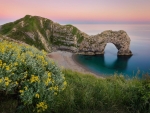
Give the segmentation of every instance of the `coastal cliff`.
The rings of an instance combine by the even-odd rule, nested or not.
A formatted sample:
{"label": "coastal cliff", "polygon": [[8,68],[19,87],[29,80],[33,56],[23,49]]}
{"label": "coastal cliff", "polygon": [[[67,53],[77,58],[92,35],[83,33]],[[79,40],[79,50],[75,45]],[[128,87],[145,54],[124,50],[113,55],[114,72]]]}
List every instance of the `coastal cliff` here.
{"label": "coastal cliff", "polygon": [[85,37],[89,36],[78,29],[75,27],[71,25],[61,25],[50,20],[42,17],[36,16],[26,15],[26,16],[14,22],[8,23],[1,26],[0,30],[0,34],[7,39],[12,39],[26,43],[30,45],[34,45],[36,47],[41,50],[42,49],[46,50],[47,52],[51,52],[57,50],[57,49],[70,51],[72,52],[76,52],[78,44],[80,44],[84,38]]}
{"label": "coastal cliff", "polygon": [[37,16],[26,15],[26,16],[14,22],[8,23],[1,26],[0,27],[0,33],[4,38],[16,40],[36,47],[41,50],[43,49],[49,52],[60,50],[64,50],[77,53],[77,54],[92,55],[100,54],[104,54],[104,50],[107,43],[113,43],[116,47],[118,50],[118,55],[132,55],[132,53],[129,48],[130,44],[130,39],[126,32],[122,30],[118,31],[110,31],[112,30],[102,32],[101,34],[93,35],[95,36],[90,36],[83,32],[79,30],[79,29],[72,25],[61,25],[52,21],[48,19]]}

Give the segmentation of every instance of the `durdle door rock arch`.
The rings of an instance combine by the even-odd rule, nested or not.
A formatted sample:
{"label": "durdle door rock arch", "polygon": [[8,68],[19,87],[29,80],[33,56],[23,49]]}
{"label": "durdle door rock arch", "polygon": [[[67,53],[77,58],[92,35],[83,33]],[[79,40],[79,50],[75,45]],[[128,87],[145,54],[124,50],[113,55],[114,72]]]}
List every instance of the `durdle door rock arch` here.
{"label": "durdle door rock arch", "polygon": [[[72,25],[68,24],[69,25],[61,25],[50,20],[42,17],[36,16],[26,15],[26,16],[14,22],[11,22],[0,26],[0,33],[3,37],[7,39],[11,39],[32,45],[33,45],[39,49],[43,49],[47,51],[48,52],[52,52],[58,50],[63,50],[73,52],[79,54],[89,55],[104,54],[104,50],[107,43],[113,43],[116,47],[118,50],[118,55],[132,55],[132,53],[129,48],[130,44],[130,39],[126,32],[122,30],[118,31],[114,31],[108,30],[96,35],[90,36],[85,33],[81,31],[76,27]],[[29,23],[33,22],[32,23],[32,24]],[[28,28],[33,28],[31,29]]]}
{"label": "durdle door rock arch", "polygon": [[104,54],[104,50],[106,45],[108,44],[106,43],[113,43],[116,47],[118,49],[118,53],[116,54],[121,55],[132,55],[132,53],[129,48],[130,46],[130,38],[125,31],[122,30],[118,31],[106,30],[108,31],[105,31],[100,34],[95,35],[91,36],[88,37],[83,40],[80,45],[78,50],[78,54],[91,55]]}

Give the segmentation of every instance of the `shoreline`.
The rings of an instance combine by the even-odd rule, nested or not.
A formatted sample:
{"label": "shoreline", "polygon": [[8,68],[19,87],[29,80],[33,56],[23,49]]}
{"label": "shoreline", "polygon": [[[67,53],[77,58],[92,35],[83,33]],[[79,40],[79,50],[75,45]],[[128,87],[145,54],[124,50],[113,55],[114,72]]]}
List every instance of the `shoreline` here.
{"label": "shoreline", "polygon": [[91,71],[90,71],[85,67],[77,62],[75,59],[75,54],[70,52],[64,51],[57,51],[55,52],[49,53],[48,56],[49,58],[53,59],[60,68],[70,69],[74,71],[80,72],[86,74],[90,74],[96,77],[104,78],[102,75],[96,74]]}
{"label": "shoreline", "polygon": [[84,70],[91,74],[97,77],[105,78],[104,77],[104,76],[97,73],[92,72],[94,71],[89,71],[89,69],[84,66],[76,61],[75,59],[75,55],[77,54],[72,54],[72,60],[80,67],[84,69],[86,69]]}

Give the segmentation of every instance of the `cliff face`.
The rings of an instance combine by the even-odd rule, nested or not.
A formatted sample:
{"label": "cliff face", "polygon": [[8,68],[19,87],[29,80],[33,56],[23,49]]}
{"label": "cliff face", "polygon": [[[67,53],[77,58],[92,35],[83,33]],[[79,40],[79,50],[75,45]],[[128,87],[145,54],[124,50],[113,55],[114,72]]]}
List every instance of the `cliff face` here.
{"label": "cliff face", "polygon": [[71,25],[61,25],[50,20],[42,17],[26,15],[25,17],[18,20],[14,22],[8,23],[1,26],[0,27],[0,33],[4,38],[16,40],[30,45],[33,45],[39,49],[43,49],[49,52],[51,52],[59,49],[61,50],[65,50],[78,53],[79,54],[91,55],[100,54],[104,54],[104,50],[107,43],[112,43],[117,47],[118,51],[118,55],[132,55],[131,51],[129,49],[130,43],[130,39],[126,32],[124,31],[117,31],[119,32],[113,31],[105,31],[100,34],[92,36],[90,36]]}
{"label": "cliff face", "polygon": [[104,54],[104,50],[107,43],[113,43],[116,47],[118,50],[118,55],[132,55],[132,53],[129,48],[130,44],[130,39],[126,32],[122,30],[118,31],[114,31],[108,30],[109,31],[105,31],[100,34],[92,36],[88,36],[90,37],[84,39],[80,45],[78,53],[81,54],[89,55]]}
{"label": "cliff face", "polygon": [[0,34],[7,38],[12,38],[26,43],[30,45],[33,45],[39,49],[43,49],[49,52],[50,52],[57,49],[63,49],[73,51],[77,51],[77,44],[80,44],[85,36],[87,36],[88,35],[84,33],[79,30],[75,27],[71,25],[61,25],[45,18],[34,16],[26,15],[25,17],[18,20],[14,22],[8,23],[1,26],[0,30]]}

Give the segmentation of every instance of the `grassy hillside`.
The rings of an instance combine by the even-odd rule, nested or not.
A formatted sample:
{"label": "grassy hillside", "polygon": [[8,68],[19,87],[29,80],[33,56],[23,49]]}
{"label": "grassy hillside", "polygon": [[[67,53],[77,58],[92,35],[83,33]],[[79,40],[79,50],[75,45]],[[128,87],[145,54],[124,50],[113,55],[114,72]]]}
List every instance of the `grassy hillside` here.
{"label": "grassy hillside", "polygon": [[[120,75],[115,75],[111,77],[104,79],[98,78],[91,75],[84,74],[77,72],[76,72],[69,70],[64,70],[63,72],[65,75],[66,80],[68,85],[66,89],[62,92],[60,92],[53,103],[49,103],[49,107],[47,111],[44,113],[150,113],[150,79],[144,79],[140,80],[136,78],[127,80],[122,76]],[[12,99],[14,98],[7,97],[8,99],[7,98],[5,102],[2,102],[1,100],[0,109],[4,110],[3,109],[7,110],[7,105],[11,105],[9,109],[10,111],[14,109],[13,107],[16,101]],[[32,113],[31,108],[32,107],[28,107],[21,113]]]}
{"label": "grassy hillside", "polygon": [[75,42],[74,37],[78,38],[77,39],[77,41],[78,45],[83,39],[85,34],[83,33],[75,27],[71,25],[66,25],[64,26],[54,22],[48,19],[36,16],[26,15],[26,16],[14,22],[12,22],[2,25],[0,30],[0,34],[4,35],[6,37],[12,38],[26,43],[30,45],[34,45],[36,47],[41,50],[43,49],[50,52],[53,46],[64,46],[69,47],[71,46],[76,47],[76,43],[75,45],[74,40]]}
{"label": "grassy hillside", "polygon": [[[17,40],[22,41],[30,45],[34,45],[34,46],[39,48],[40,49],[45,49],[44,46],[38,37],[37,32],[36,34],[37,30],[41,31],[40,26],[38,20],[38,18],[36,17],[31,17],[31,19],[29,15],[28,15],[26,16],[25,17],[18,20],[14,22],[8,23],[3,25],[0,31],[1,34],[14,39]],[[33,40],[28,34],[27,36],[26,32],[34,33],[32,34],[35,36]]]}

